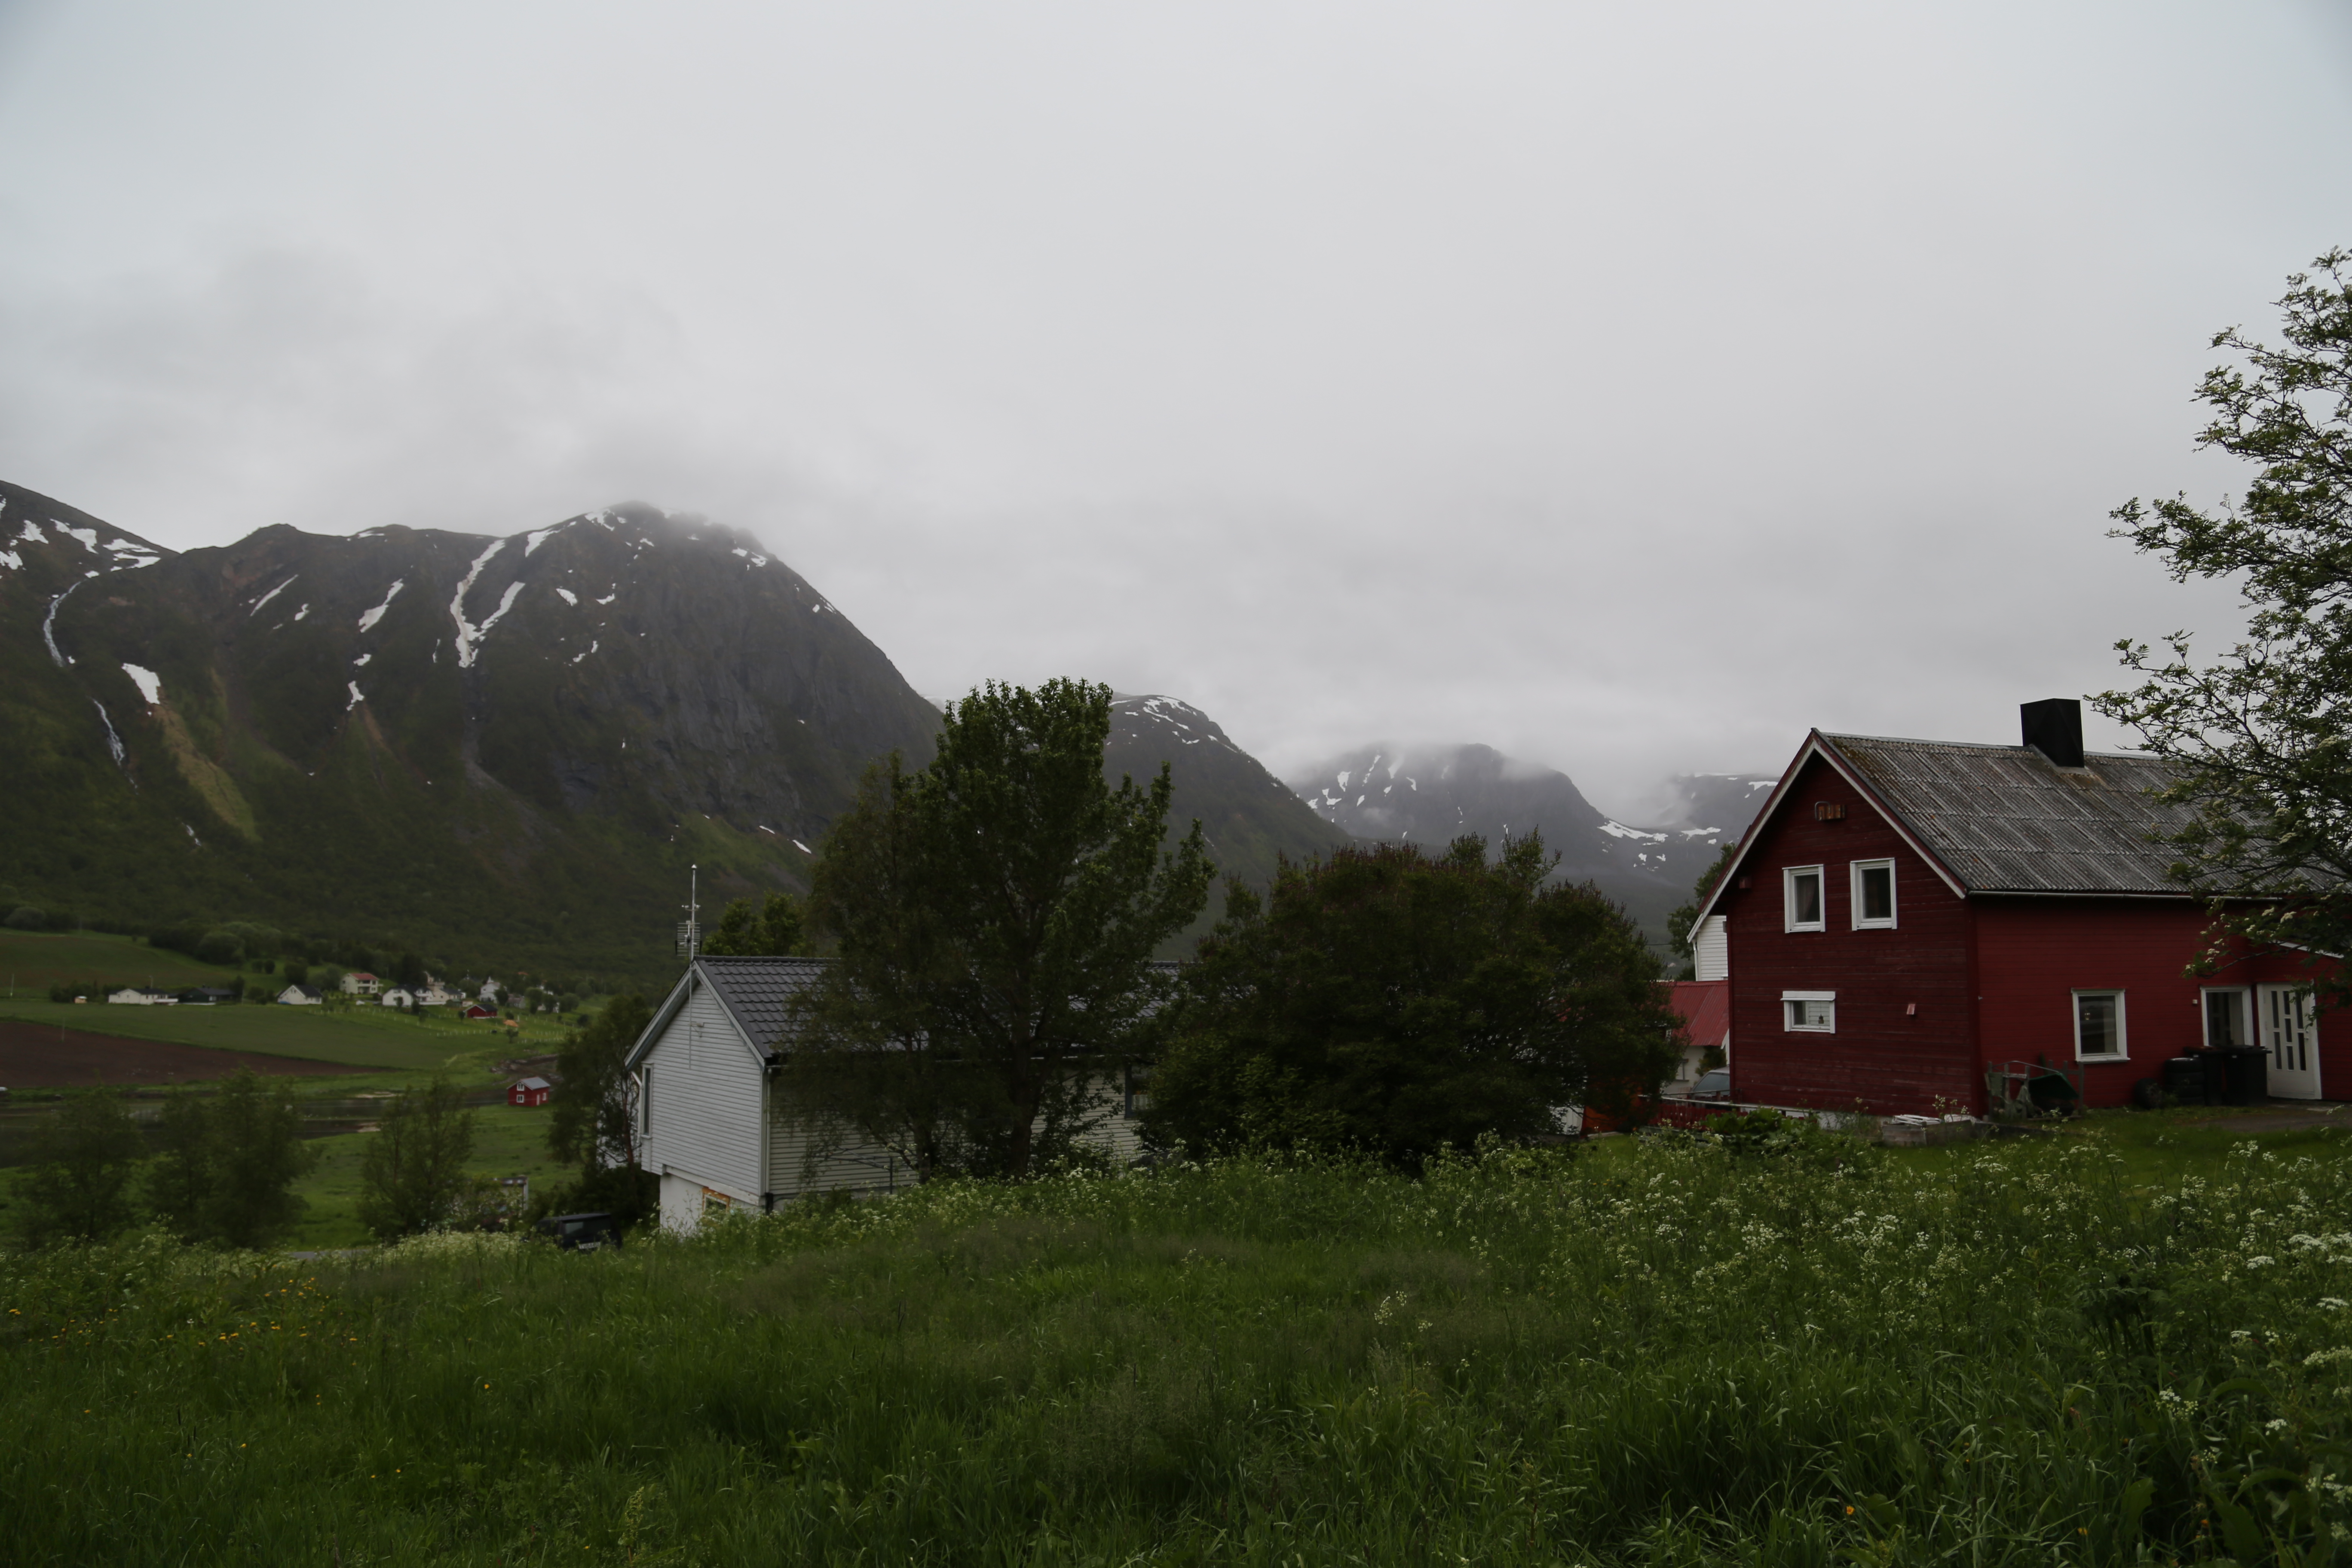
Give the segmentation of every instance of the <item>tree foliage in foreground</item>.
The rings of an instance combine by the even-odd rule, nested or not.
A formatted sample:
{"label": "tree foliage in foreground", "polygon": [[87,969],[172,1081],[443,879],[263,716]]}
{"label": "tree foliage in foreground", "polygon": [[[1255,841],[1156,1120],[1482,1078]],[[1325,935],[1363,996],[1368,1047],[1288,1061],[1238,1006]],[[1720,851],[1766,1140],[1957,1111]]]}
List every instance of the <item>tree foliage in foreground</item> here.
{"label": "tree foliage in foreground", "polygon": [[1437,858],[1409,844],[1341,849],[1326,861],[1284,865],[1266,900],[1244,886],[1229,887],[1225,918],[1203,944],[1165,1022],[1165,1046],[1153,1073],[1147,1133],[1156,1144],[1212,1152],[1257,1146],[1357,1149],[1410,1165],[1447,1146],[1467,1149],[1486,1134],[1523,1140],[1556,1131],[1552,1107],[1584,1104],[1622,1114],[1664,1082],[1676,1058],[1656,961],[1626,915],[1592,888],[1544,884],[1554,862],[1533,834],[1488,863],[1483,838],[1465,836]]}
{"label": "tree foliage in foreground", "polygon": [[533,1201],[534,1213],[608,1211],[626,1228],[654,1216],[658,1207],[658,1177],[642,1169],[640,1142],[642,1083],[628,1070],[627,1055],[652,1020],[652,1009],[642,995],[616,995],[558,1052],[555,1087],[550,1101],[549,1148],[556,1158],[579,1169],[575,1179]]}
{"label": "tree foliage in foreground", "polygon": [[[2251,613],[2245,639],[2209,664],[2192,663],[2189,633],[2173,633],[2162,656],[2127,638],[2116,645],[2126,665],[2147,678],[2137,689],[2103,694],[2098,710],[2138,730],[2147,747],[2179,770],[2167,798],[2189,809],[2190,821],[2171,838],[2180,853],[2174,878],[2213,900],[2219,924],[2259,944],[2352,952],[2352,252],[2336,249],[2292,278],[2280,305],[2284,345],[2273,347],[2230,328],[2211,340],[2244,361],[2208,371],[2197,394],[2210,416],[2196,443],[2258,466],[2242,499],[2208,512],[2180,496],[2116,509],[2117,536],[2164,560],[2173,578],[2237,578]],[[2324,1004],[2352,1002],[2352,982],[2323,979]]]}
{"label": "tree foliage in foreground", "polygon": [[639,1085],[627,1068],[627,1055],[651,1021],[652,1010],[643,996],[632,994],[615,996],[561,1047],[557,1056],[556,1082],[550,1098],[549,1148],[556,1159],[589,1171],[609,1165],[639,1164]]}
{"label": "tree foliage in foreground", "polygon": [[1098,1097],[1166,987],[1150,967],[1153,952],[1199,914],[1213,874],[1199,823],[1171,846],[1164,845],[1172,784],[1166,764],[1147,788],[1126,777],[1113,789],[1102,773],[1112,698],[1108,687],[1058,679],[1034,690],[991,683],[947,710],[932,763],[911,775],[894,759],[872,771],[823,846],[815,872],[814,921],[836,943],[839,959],[803,1000],[780,1102],[817,1133],[813,1149],[853,1131],[897,1152],[921,1178],[948,1170],[1024,1176],[1066,1149],[1104,1113]]}
{"label": "tree foliage in foreground", "polygon": [[358,1218],[378,1237],[386,1239],[448,1227],[470,1185],[466,1169],[473,1146],[473,1121],[459,1087],[437,1076],[428,1086],[403,1092],[387,1104],[377,1131],[369,1141],[362,1163]]}
{"label": "tree foliage in foreground", "polygon": [[22,1240],[34,1247],[58,1241],[104,1240],[136,1222],[133,1178],[146,1148],[120,1090],[95,1088],[68,1095],[57,1116],[37,1133],[31,1151],[33,1167],[19,1190],[18,1232]]}
{"label": "tree foliage in foreground", "polygon": [[291,1188],[316,1163],[317,1151],[302,1140],[302,1116],[289,1087],[241,1068],[211,1095],[179,1090],[166,1100],[157,1128],[157,1157],[147,1172],[147,1198],[163,1223],[181,1239],[241,1247],[262,1247],[285,1237],[308,1205]]}

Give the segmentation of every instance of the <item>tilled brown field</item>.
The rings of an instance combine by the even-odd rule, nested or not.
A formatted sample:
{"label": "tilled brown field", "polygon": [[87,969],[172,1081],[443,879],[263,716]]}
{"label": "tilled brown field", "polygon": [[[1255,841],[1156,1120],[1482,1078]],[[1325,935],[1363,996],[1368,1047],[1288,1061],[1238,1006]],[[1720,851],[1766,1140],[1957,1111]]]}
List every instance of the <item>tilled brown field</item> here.
{"label": "tilled brown field", "polygon": [[349,1074],[369,1070],[338,1064],[249,1052],[225,1050],[62,1029],[53,1026],[0,1019],[0,1087],[19,1088],[86,1086],[100,1082],[115,1085],[160,1085],[219,1079],[244,1066],[264,1075],[313,1075]]}

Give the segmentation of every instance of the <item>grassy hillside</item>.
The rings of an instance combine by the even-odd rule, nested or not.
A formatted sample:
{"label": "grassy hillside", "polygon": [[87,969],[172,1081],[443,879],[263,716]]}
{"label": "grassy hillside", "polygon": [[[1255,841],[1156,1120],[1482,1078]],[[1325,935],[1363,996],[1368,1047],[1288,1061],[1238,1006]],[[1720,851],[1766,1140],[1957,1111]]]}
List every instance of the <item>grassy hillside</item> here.
{"label": "grassy hillside", "polygon": [[85,931],[64,933],[33,932],[0,928],[0,994],[46,994],[51,984],[151,985],[167,989],[242,983],[243,977],[167,949],[152,947],[137,938]]}
{"label": "grassy hillside", "polygon": [[730,1225],[702,1239],[581,1258],[499,1238],[437,1238],[346,1263],[289,1265],[145,1244],[0,1260],[0,1481],[19,1562],[1142,1563],[1866,1565],[2320,1562],[2352,1521],[2344,1374],[2352,1174],[2336,1133],[2317,1133],[2307,1156],[2245,1142],[2217,1176],[2130,1173],[2097,1136],[1856,1160],[1850,1143],[1771,1159],[1675,1140],[1584,1158],[1500,1152],[1412,1181],[1374,1170],[1248,1163],[1014,1186],[951,1185]]}

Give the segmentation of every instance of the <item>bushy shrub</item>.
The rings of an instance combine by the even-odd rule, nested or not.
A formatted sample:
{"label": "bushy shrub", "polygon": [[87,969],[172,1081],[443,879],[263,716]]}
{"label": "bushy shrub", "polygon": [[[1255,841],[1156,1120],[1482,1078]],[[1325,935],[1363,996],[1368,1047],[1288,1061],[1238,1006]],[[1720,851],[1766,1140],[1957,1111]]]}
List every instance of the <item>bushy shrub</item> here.
{"label": "bushy shrub", "polygon": [[7,928],[21,930],[41,930],[47,925],[47,917],[43,910],[28,905],[19,905],[5,917],[5,923]]}
{"label": "bushy shrub", "polygon": [[201,963],[226,967],[235,966],[242,962],[246,950],[242,937],[225,928],[217,928],[206,933],[196,944],[194,954]]}
{"label": "bushy shrub", "polygon": [[30,1245],[68,1240],[101,1240],[130,1227],[135,1217],[131,1184],[135,1166],[146,1150],[120,1091],[99,1089],[74,1093],[37,1136],[32,1152],[34,1168],[24,1184],[17,1229]]}

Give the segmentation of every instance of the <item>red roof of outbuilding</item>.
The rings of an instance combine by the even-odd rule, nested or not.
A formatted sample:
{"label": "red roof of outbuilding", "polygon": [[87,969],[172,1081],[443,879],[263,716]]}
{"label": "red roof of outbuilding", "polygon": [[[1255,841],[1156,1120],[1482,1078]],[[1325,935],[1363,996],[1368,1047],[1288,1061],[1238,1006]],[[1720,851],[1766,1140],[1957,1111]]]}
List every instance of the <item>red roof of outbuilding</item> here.
{"label": "red roof of outbuilding", "polygon": [[1682,1022],[1692,1043],[1702,1047],[1721,1045],[1728,1036],[1730,1018],[1729,981],[1676,982],[1671,984],[1670,1005]]}

